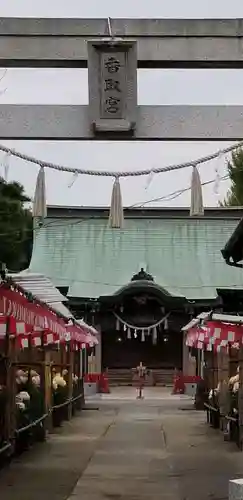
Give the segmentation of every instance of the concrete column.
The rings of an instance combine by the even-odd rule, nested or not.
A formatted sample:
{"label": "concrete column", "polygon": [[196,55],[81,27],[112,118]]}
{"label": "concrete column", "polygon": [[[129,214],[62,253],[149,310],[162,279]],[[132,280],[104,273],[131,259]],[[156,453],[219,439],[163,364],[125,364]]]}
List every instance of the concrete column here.
{"label": "concrete column", "polygon": [[228,499],[231,500],[242,500],[243,496],[243,479],[237,479],[229,481],[229,494]]}

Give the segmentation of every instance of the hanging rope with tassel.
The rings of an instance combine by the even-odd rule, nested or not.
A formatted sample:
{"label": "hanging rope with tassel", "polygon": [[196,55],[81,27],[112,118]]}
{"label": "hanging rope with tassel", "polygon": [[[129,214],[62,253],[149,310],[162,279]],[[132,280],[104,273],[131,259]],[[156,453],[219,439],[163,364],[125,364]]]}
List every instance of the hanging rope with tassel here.
{"label": "hanging rope with tassel", "polygon": [[126,326],[127,330],[136,330],[134,331],[140,330],[149,331],[147,332],[152,331],[157,328],[161,325],[165,323],[168,330],[168,319],[170,315],[170,312],[168,313],[162,318],[157,322],[147,327],[136,326],[129,323],[128,323],[124,320],[115,312],[113,312],[114,315],[116,319],[116,328],[116,329],[120,330],[117,327],[120,323],[121,324]]}
{"label": "hanging rope with tassel", "polygon": [[18,151],[13,148],[9,148],[0,143],[0,151],[4,152],[30,163],[43,167],[53,169],[58,171],[76,173],[79,175],[85,175],[103,177],[111,177],[115,178],[128,177],[135,177],[168,172],[196,166],[206,163],[220,156],[225,155],[242,147],[243,147],[243,142],[240,142],[233,145],[210,154],[209,155],[185,162],[177,164],[173,164],[162,167],[154,167],[149,169],[145,169],[133,171],[112,171],[89,169],[80,169],[45,161]]}
{"label": "hanging rope with tassel", "polygon": [[190,216],[203,216],[204,214],[203,197],[202,192],[202,188],[200,176],[198,171],[197,166],[194,166],[192,171],[191,186],[191,199]]}
{"label": "hanging rope with tassel", "polygon": [[37,179],[35,192],[33,204],[33,218],[37,218],[38,219],[43,223],[44,219],[47,215],[46,195],[45,178],[45,172],[44,167],[40,167]]}
{"label": "hanging rope with tassel", "polygon": [[[153,175],[182,169],[190,167],[193,167],[191,189],[191,203],[190,216],[202,216],[204,213],[202,191],[202,186],[197,166],[243,147],[243,143],[240,142],[231,146],[195,160],[173,165],[169,165],[165,167],[154,167],[151,169],[146,169],[134,171],[121,171],[117,172],[111,171],[101,171],[90,169],[78,169],[56,164],[39,159],[15,150],[14,148],[8,148],[0,143],[0,151],[7,153],[10,156],[14,156],[27,162],[33,163],[41,167],[40,171],[41,175],[37,180],[37,184],[43,182],[42,189],[36,184],[36,192],[34,206],[42,205],[42,209],[34,209],[35,212],[42,213],[41,217],[44,218],[46,215],[46,208],[44,208],[45,203],[43,203],[45,190],[44,183],[40,178],[44,178],[44,168],[50,168],[59,171],[66,172],[70,172],[74,173],[73,182],[78,175],[84,175],[104,177],[115,177],[115,181],[113,186],[109,222],[110,228],[122,228],[124,224],[124,220],[120,182],[120,177],[133,177],[149,175],[151,180]],[[39,201],[42,196],[42,202]],[[38,192],[42,192],[41,196]]]}
{"label": "hanging rope with tassel", "polygon": [[119,177],[116,177],[113,186],[112,192],[111,203],[109,219],[109,227],[114,228],[123,228],[124,222],[124,218],[122,201],[122,197],[120,184]]}

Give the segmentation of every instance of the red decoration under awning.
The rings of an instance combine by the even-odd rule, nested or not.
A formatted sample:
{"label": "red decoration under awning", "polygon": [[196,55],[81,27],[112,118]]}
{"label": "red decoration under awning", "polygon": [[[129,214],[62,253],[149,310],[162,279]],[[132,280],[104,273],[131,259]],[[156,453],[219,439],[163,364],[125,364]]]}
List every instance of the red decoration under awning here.
{"label": "red decoration under awning", "polygon": [[218,321],[206,321],[204,325],[199,325],[192,328],[187,332],[186,344],[189,346],[201,349],[205,348],[210,351],[213,350],[219,351],[223,348],[226,348],[230,345],[234,347],[239,347],[243,342],[243,325],[240,325],[225,323]]}
{"label": "red decoration under awning", "polygon": [[73,324],[74,325],[67,325],[66,327],[66,331],[65,338],[60,338],[61,343],[62,342],[69,341],[69,340],[74,342],[78,344],[79,345],[84,344],[88,344],[88,336],[82,328],[77,325]]}
{"label": "red decoration under awning", "polygon": [[32,344],[37,347],[42,345],[42,335],[44,332],[44,344],[51,344],[57,341],[64,342],[71,341],[76,348],[85,348],[87,345],[91,347],[99,342],[96,337],[90,333],[90,326],[84,327],[74,324],[66,324],[64,320],[60,318],[46,306],[31,302],[22,293],[0,285],[0,338],[6,336],[6,327],[7,317],[9,320],[9,333],[16,334],[18,337],[20,347],[27,347],[29,341],[28,337],[31,335]]}
{"label": "red decoration under awning", "polygon": [[66,326],[64,321],[49,310],[48,307],[41,306],[35,303],[29,302],[27,298],[20,293],[2,286],[0,289],[0,313],[6,316],[10,316],[16,320],[16,333],[22,333],[22,334],[31,332],[35,329],[48,331],[58,338],[66,333]]}

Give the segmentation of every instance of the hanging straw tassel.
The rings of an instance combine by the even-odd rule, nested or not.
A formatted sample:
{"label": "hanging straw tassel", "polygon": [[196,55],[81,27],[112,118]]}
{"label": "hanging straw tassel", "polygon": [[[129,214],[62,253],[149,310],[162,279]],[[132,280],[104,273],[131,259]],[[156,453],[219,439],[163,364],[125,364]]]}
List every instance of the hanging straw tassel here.
{"label": "hanging straw tassel", "polygon": [[9,152],[7,152],[4,156],[3,160],[2,165],[4,169],[4,178],[5,182],[8,182],[8,176],[10,164],[11,153]]}
{"label": "hanging straw tassel", "polygon": [[142,328],[141,335],[141,342],[145,342],[145,332]]}
{"label": "hanging straw tassel", "polygon": [[203,198],[202,191],[202,187],[199,173],[196,165],[193,168],[191,182],[191,199],[190,216],[200,216],[204,215]]}
{"label": "hanging straw tassel", "polygon": [[116,331],[119,331],[120,329],[120,322],[118,318],[116,320]]}
{"label": "hanging straw tassel", "polygon": [[131,335],[131,331],[130,327],[128,327],[127,332],[127,339],[129,339],[129,341],[132,337]]}
{"label": "hanging straw tassel", "polygon": [[37,179],[35,192],[33,204],[33,217],[36,218],[41,218],[43,223],[44,218],[47,216],[46,197],[45,178],[45,174],[44,167],[41,167],[38,174]]}
{"label": "hanging straw tassel", "polygon": [[124,222],[122,199],[120,184],[119,178],[117,177],[114,182],[113,187],[111,201],[111,205],[109,219],[109,227],[114,228],[123,228]]}
{"label": "hanging straw tassel", "polygon": [[156,327],[153,328],[152,339],[152,344],[155,345],[157,344],[157,331]]}
{"label": "hanging straw tassel", "polygon": [[168,322],[167,316],[164,321],[164,330],[167,331],[169,327]]}

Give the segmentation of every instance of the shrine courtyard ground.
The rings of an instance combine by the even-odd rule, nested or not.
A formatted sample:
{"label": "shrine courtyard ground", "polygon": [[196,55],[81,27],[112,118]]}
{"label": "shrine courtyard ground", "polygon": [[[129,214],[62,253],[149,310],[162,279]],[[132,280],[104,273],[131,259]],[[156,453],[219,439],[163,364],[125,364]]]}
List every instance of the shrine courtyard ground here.
{"label": "shrine courtyard ground", "polygon": [[183,397],[171,396],[167,389],[147,389],[146,398],[142,401],[136,401],[133,388],[115,389],[111,394],[88,402],[86,410],[65,425],[44,444],[38,445],[0,472],[0,497],[4,500],[156,500],[223,500],[228,498],[228,480],[234,478],[243,477],[243,454],[239,452],[234,444],[224,442],[221,434],[207,427],[204,413],[192,410],[192,401]]}

